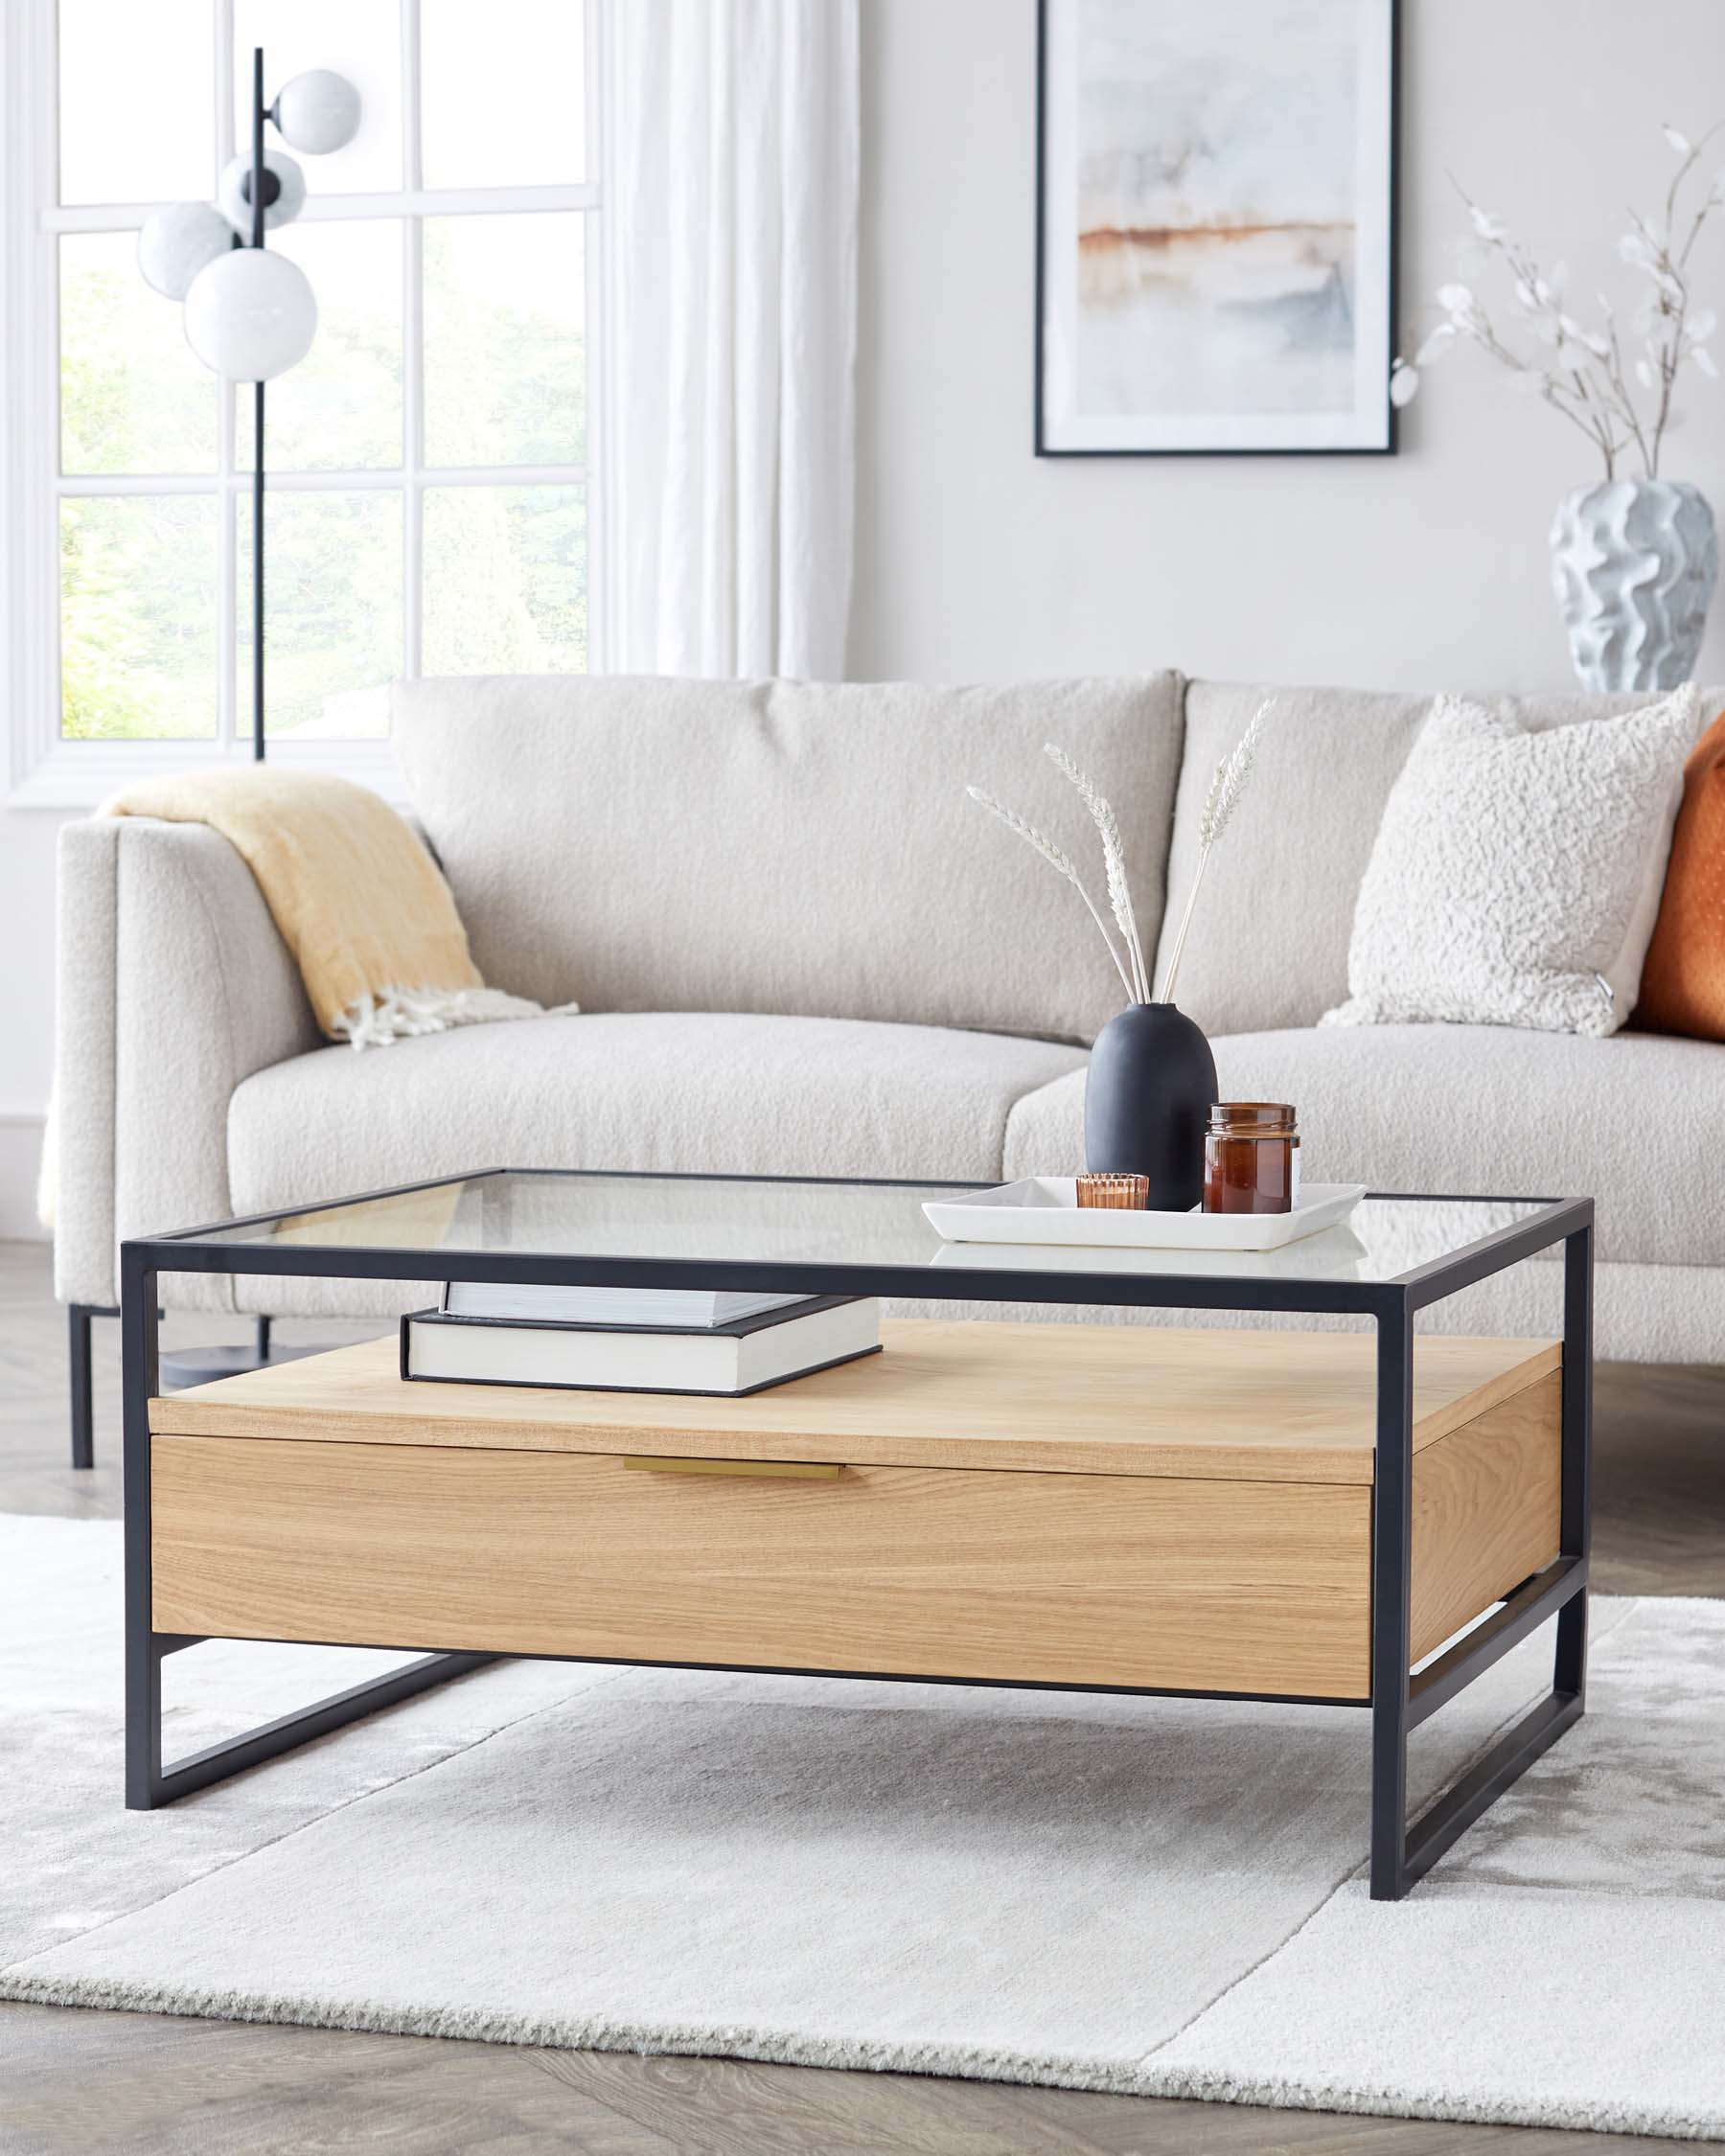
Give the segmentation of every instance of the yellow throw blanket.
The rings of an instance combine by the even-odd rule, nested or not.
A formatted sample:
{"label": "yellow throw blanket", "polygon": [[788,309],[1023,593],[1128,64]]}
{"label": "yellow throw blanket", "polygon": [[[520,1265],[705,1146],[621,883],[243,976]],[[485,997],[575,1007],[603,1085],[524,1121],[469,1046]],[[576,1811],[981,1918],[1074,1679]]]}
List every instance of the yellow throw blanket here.
{"label": "yellow throw blanket", "polygon": [[449,888],[426,848],[403,819],[376,793],[336,776],[275,768],[246,767],[165,775],[129,786],[104,806],[103,814],[206,823],[227,839],[250,866],[273,919],[297,964],[319,1024],[327,1034],[360,1048],[462,1024],[545,1015],[542,1006],[486,986],[475,965]]}

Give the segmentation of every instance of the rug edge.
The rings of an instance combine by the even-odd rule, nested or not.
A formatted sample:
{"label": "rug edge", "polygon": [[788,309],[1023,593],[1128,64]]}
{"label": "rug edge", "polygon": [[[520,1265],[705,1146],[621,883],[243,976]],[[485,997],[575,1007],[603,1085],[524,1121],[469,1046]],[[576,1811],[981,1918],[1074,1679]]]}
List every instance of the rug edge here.
{"label": "rug edge", "polygon": [[1690,2142],[1725,2139],[1725,2106],[1706,2116],[1631,2105],[1592,2106],[1549,2100],[1409,2095],[1392,2090],[1295,2079],[1260,2079],[1196,2068],[1156,2067],[1146,2061],[1011,2052],[977,2046],[817,2037],[785,2030],[635,2023],[594,2017],[538,2017],[465,2009],[420,2009],[389,2006],[334,2007],[294,1995],[235,1994],[100,1979],[48,1979],[0,1972],[0,2000],[73,2008],[155,2013],[203,2019],[643,2055],[720,2057],[830,2070],[907,2074],[1159,2099],[1465,2123],[1633,2134]]}

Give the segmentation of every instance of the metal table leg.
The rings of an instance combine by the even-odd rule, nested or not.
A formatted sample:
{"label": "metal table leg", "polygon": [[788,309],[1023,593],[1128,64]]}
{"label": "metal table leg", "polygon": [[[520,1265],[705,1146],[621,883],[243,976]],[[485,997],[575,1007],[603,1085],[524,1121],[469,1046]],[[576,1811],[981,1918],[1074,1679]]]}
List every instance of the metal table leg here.
{"label": "metal table leg", "polygon": [[[1412,1310],[1381,1316],[1378,1327],[1378,1408],[1372,1568],[1372,1767],[1370,1891],[1373,1899],[1398,1900],[1461,1835],[1584,1712],[1589,1556],[1593,1365],[1593,1227],[1589,1226],[1565,1238],[1560,1550],[1557,1560],[1521,1587],[1490,1617],[1414,1677],[1409,1676],[1412,1499]],[[1552,1689],[1409,1825],[1406,1815],[1407,1737],[1412,1730],[1467,1687],[1514,1646],[1555,1617]]]}
{"label": "metal table leg", "polygon": [[1373,1492],[1371,1621],[1371,1802],[1370,1892],[1373,1899],[1400,1900],[1408,1889],[1405,1831],[1410,1693],[1413,1439],[1413,1315],[1404,1299],[1377,1323],[1376,1452]]}
{"label": "metal table leg", "polygon": [[197,1642],[187,1637],[154,1630],[151,1574],[150,1401],[158,1387],[158,1320],[155,1270],[128,1246],[122,1252],[122,1328],[124,1373],[124,1442],[126,1667],[126,1803],[132,1810],[155,1809],[434,1686],[500,1658],[484,1653],[447,1653],[426,1656],[383,1677],[370,1680],[178,1762],[164,1766],[161,1748],[161,1663],[165,1656]]}

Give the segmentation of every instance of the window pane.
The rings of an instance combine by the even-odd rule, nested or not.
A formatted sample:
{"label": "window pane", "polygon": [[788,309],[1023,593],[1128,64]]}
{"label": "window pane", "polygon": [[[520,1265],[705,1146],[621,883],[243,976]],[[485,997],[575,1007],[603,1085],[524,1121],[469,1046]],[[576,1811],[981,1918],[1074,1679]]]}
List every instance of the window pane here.
{"label": "window pane", "polygon": [[217,499],[213,494],[64,499],[61,504],[61,622],[62,735],[72,739],[213,738],[217,730]]}
{"label": "window pane", "polygon": [[139,202],[210,195],[214,185],[211,0],[59,0],[60,201],[70,204]]}
{"label": "window pane", "polygon": [[[267,470],[396,469],[402,464],[402,226],[397,219],[292,225],[270,235],[270,247],[298,262],[312,285],[318,307],[317,333],[308,357],[267,386],[265,452]],[[236,400],[236,460],[242,470],[251,470],[253,399],[249,385],[241,385]]]}
{"label": "window pane", "polygon": [[432,188],[579,183],[586,178],[585,8],[575,0],[421,0],[421,59],[424,184]]}
{"label": "window pane", "polygon": [[[265,496],[265,714],[269,737],[355,739],[387,734],[387,686],[402,671],[402,497],[396,489],[357,492],[277,492]],[[251,724],[250,626],[250,500],[242,495],[239,507],[237,732],[249,736]]]}
{"label": "window pane", "polygon": [[484,672],[584,672],[587,664],[586,517],[585,489],[545,486],[518,488],[452,487],[427,489],[425,498],[423,669],[426,675]]}
{"label": "window pane", "polygon": [[586,457],[586,374],[584,322],[584,217],[581,213],[431,218],[425,220],[425,455],[428,467],[581,463]]}
{"label": "window pane", "polygon": [[206,472],[215,470],[217,442],[217,380],[185,344],[182,310],[147,287],[138,271],[134,233],[66,236],[60,242],[61,470],[71,473]]}
{"label": "window pane", "polygon": [[272,103],[288,79],[311,69],[329,69],[348,79],[361,94],[361,123],[353,142],[341,150],[316,155],[293,150],[269,129],[265,138],[301,158],[310,192],[356,193],[394,190],[402,184],[399,25],[400,8],[388,0],[235,0],[235,144],[249,149],[253,52],[260,45],[265,54],[265,102]]}

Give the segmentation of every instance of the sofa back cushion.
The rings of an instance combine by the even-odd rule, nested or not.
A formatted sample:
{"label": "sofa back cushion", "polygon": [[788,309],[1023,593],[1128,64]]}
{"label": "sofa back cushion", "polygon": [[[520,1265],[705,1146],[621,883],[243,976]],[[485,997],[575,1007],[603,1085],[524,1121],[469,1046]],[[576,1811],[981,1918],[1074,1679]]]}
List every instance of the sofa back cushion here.
{"label": "sofa back cushion", "polygon": [[[1191,682],[1185,693],[1184,748],[1170,851],[1161,959],[1164,964],[1198,856],[1198,828],[1215,765],[1235,745],[1261,700],[1275,698],[1246,790],[1211,861],[1181,962],[1178,1003],[1211,1035],[1308,1026],[1346,999],[1349,943],[1358,895],[1388,797],[1434,700],[1430,695]],[[1620,713],[1658,700],[1656,696],[1601,696],[1577,691],[1476,699],[1530,731]]]}
{"label": "sofa back cushion", "polygon": [[1115,800],[1148,952],[1160,921],[1181,737],[1181,681],[1164,673],[1142,678],[954,687],[560,677],[451,677],[397,684],[394,739],[414,804],[452,886],[475,960],[491,984],[549,1003],[575,999],[590,1010],[730,1010],[944,1024],[1089,1041],[1122,1002],[1121,988],[1078,894],[964,794],[974,781],[1061,838],[1106,906],[1100,860],[1083,806],[1039,750],[1046,740],[1063,745]]}

